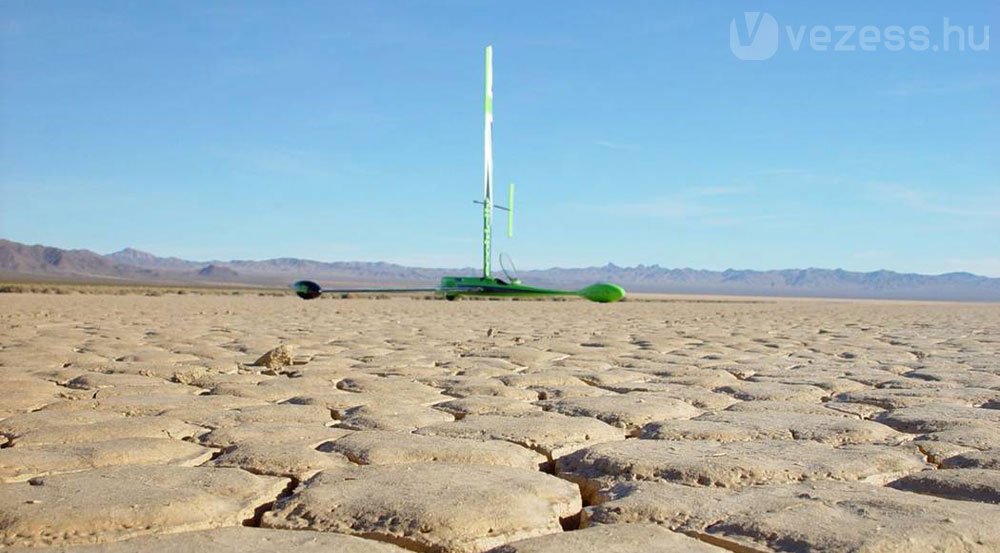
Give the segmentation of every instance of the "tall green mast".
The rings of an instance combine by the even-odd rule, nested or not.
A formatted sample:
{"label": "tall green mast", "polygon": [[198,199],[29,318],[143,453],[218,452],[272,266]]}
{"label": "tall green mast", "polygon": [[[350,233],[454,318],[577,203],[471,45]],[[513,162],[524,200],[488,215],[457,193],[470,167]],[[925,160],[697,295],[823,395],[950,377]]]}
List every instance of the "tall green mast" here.
{"label": "tall green mast", "polygon": [[492,104],[493,98],[492,87],[493,83],[492,72],[492,46],[487,46],[485,53],[485,91],[484,110],[485,114],[484,127],[484,189],[483,212],[483,278],[491,278],[491,247],[493,206],[492,191],[493,171],[492,148],[492,133],[493,123]]}

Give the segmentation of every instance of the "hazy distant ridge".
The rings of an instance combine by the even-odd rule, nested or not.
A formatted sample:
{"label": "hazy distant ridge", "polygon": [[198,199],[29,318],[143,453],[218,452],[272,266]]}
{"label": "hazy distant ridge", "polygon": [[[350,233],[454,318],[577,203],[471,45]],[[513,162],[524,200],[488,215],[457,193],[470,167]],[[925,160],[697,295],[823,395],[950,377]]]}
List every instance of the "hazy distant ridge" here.
{"label": "hazy distant ridge", "polygon": [[[710,271],[685,268],[669,269],[657,265],[628,267],[609,264],[600,267],[560,268],[521,272],[519,276],[528,282],[539,285],[576,287],[599,281],[615,282],[632,291],[754,295],[1000,301],[1000,279],[959,272],[939,275],[926,275],[888,271],[858,272],[814,268],[759,271],[743,270]],[[0,271],[5,278],[42,277],[68,279],[111,279],[155,283],[210,283],[282,285],[301,278],[330,282],[357,283],[434,284],[445,274],[477,274],[474,268],[450,269],[408,267],[384,262],[325,262],[294,258],[280,258],[264,260],[195,261],[164,257],[129,248],[104,256],[88,250],[66,250],[38,245],[27,245],[0,239]]]}

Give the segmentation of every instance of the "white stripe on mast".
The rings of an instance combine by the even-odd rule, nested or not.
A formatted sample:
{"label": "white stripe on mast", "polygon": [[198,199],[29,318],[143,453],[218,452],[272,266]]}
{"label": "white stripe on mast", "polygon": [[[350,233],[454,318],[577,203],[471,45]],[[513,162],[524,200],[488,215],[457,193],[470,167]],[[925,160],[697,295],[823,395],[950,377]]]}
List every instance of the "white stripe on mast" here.
{"label": "white stripe on mast", "polygon": [[486,65],[484,111],[485,115],[484,126],[484,191],[483,256],[483,278],[491,278],[491,248],[493,211],[492,194],[493,169],[492,150],[492,130],[493,125],[492,104],[493,97],[492,88],[493,83],[492,72],[492,46],[486,46]]}
{"label": "white stripe on mast", "polygon": [[492,155],[492,138],[493,116],[492,111],[493,89],[492,62],[492,46],[487,46],[486,51],[485,100],[484,107],[485,116],[484,127],[484,199],[492,199],[493,164]]}

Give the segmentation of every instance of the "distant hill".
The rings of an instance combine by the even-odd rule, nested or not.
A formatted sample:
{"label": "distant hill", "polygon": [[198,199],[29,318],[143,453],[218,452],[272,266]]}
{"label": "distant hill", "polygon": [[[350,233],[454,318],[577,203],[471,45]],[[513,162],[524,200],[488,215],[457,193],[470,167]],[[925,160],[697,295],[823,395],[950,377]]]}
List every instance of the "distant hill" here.
{"label": "distant hill", "polygon": [[197,275],[202,278],[230,282],[237,282],[239,278],[239,273],[231,268],[222,265],[210,264],[198,270]]}
{"label": "distant hill", "polygon": [[0,239],[0,272],[15,275],[51,276],[83,278],[104,277],[139,280],[157,278],[156,273],[144,268],[120,263],[88,250],[67,250],[39,245],[27,245],[7,240]]}
{"label": "distant hill", "polygon": [[[926,275],[888,271],[860,272],[814,268],[758,271],[744,270],[709,271],[686,268],[670,269],[656,265],[627,267],[608,264],[600,267],[558,268],[521,272],[519,276],[528,282],[544,286],[577,287],[600,281],[615,282],[634,292],[646,292],[852,298],[984,301],[1000,301],[1000,278],[991,278],[965,273]],[[0,239],[0,275],[4,278],[58,278],[68,280],[112,279],[140,283],[217,283],[280,286],[304,278],[347,286],[364,284],[434,284],[444,275],[475,275],[479,270],[471,268],[452,269],[408,267],[384,262],[325,262],[294,258],[280,258],[264,260],[198,261],[162,257],[128,248],[104,256],[88,250],[67,250],[39,245],[27,245]]]}
{"label": "distant hill", "polygon": [[199,267],[202,264],[173,257],[165,258],[156,256],[153,254],[131,248],[126,248],[119,251],[103,256],[117,263],[154,270],[191,270]]}

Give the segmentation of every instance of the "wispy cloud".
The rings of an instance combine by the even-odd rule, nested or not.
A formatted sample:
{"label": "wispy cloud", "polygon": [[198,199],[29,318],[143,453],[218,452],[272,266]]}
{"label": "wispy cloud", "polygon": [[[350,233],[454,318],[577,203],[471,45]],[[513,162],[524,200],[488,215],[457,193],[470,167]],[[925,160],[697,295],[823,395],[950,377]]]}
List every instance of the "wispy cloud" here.
{"label": "wispy cloud", "polygon": [[787,216],[774,214],[726,214],[728,215],[712,216],[700,220],[703,225],[714,227],[726,227],[739,226],[769,222],[772,223],[784,222],[789,220]]}
{"label": "wispy cloud", "polygon": [[728,185],[721,186],[702,186],[689,189],[684,193],[693,196],[725,196],[750,193],[754,190],[751,186]]}
{"label": "wispy cloud", "polygon": [[638,201],[597,206],[588,206],[592,210],[596,210],[611,215],[625,217],[645,217],[687,221],[697,220],[698,223],[709,226],[736,226],[750,223],[776,220],[781,218],[772,214],[750,213],[741,213],[732,207],[732,201],[722,198],[740,195],[751,194],[754,189],[749,186],[727,185],[708,185],[691,187],[669,195]]}
{"label": "wispy cloud", "polygon": [[883,250],[861,250],[863,251],[858,251],[851,254],[852,258],[860,260],[879,260],[887,258],[890,254]]}
{"label": "wispy cloud", "polygon": [[308,151],[281,147],[266,146],[228,147],[215,148],[214,153],[219,157],[236,165],[242,169],[258,172],[273,173],[297,177],[309,177],[330,178],[335,176],[335,171],[321,156]]}
{"label": "wispy cloud", "polygon": [[815,176],[812,172],[804,169],[788,167],[781,167],[779,168],[769,169],[758,171],[757,174],[763,176]]}
{"label": "wispy cloud", "polygon": [[470,266],[470,258],[468,255],[448,254],[443,254],[432,252],[416,252],[408,255],[391,257],[387,259],[388,262],[406,266],[428,268],[462,268]]}
{"label": "wispy cloud", "polygon": [[710,215],[720,215],[726,212],[724,209],[674,197],[662,197],[646,201],[623,203],[603,206],[602,210],[614,215],[627,216],[647,216],[676,219],[696,217],[702,217]]}
{"label": "wispy cloud", "polygon": [[791,167],[777,167],[779,168],[768,169],[757,171],[754,175],[780,181],[796,181],[807,182],[815,184],[841,184],[845,182],[845,177],[838,175],[834,175],[817,172],[813,170]]}
{"label": "wispy cloud", "polygon": [[597,145],[605,148],[617,150],[634,150],[638,148],[635,145],[617,141],[605,139],[598,139],[593,142]]}
{"label": "wispy cloud", "polygon": [[909,81],[897,83],[879,92],[882,96],[899,97],[928,96],[939,96],[975,92],[1000,87],[1000,77],[994,75],[979,74],[960,78],[951,79],[944,81]]}
{"label": "wispy cloud", "polygon": [[969,197],[957,200],[952,197],[927,191],[914,186],[908,186],[896,183],[875,183],[872,188],[880,198],[903,206],[910,209],[924,213],[955,216],[993,219],[1000,218],[1000,187],[994,188],[979,192],[976,197]]}

